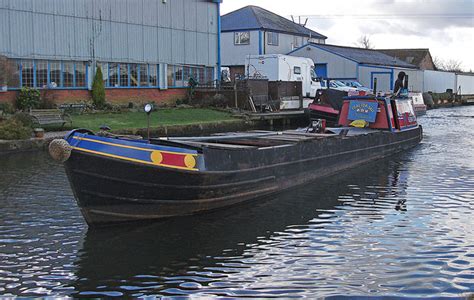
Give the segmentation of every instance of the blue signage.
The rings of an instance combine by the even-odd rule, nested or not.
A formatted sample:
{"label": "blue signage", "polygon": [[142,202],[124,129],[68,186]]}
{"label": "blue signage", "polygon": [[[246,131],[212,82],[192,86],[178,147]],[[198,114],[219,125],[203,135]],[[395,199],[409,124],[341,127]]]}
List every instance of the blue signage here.
{"label": "blue signage", "polygon": [[351,100],[349,104],[348,119],[351,120],[364,120],[370,123],[375,122],[377,113],[378,106],[378,102],[358,101]]}

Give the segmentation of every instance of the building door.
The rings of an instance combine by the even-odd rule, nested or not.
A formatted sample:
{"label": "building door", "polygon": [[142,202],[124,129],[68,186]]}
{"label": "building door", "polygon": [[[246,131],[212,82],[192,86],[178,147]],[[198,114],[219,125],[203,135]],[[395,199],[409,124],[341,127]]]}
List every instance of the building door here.
{"label": "building door", "polygon": [[391,84],[392,74],[391,72],[371,72],[371,90],[372,88],[373,90],[374,86],[375,79],[377,79],[377,91],[386,92],[390,92],[391,88]]}
{"label": "building door", "polygon": [[327,78],[327,64],[315,64],[315,71],[317,76],[320,77]]}

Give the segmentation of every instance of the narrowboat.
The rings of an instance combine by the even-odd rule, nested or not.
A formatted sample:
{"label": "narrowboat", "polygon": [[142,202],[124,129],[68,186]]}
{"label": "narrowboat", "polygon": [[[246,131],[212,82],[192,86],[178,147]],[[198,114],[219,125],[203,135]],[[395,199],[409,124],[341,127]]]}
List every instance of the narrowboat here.
{"label": "narrowboat", "polygon": [[341,109],[343,104],[344,98],[348,96],[347,92],[332,89],[319,90],[313,102],[308,105],[307,112],[309,116],[310,120],[325,119],[328,126],[336,126],[338,122],[339,113]]}
{"label": "narrowboat", "polygon": [[50,155],[63,162],[77,203],[87,223],[92,226],[135,221],[141,221],[192,215],[226,207],[283,191],[358,165],[380,159],[415,146],[422,140],[422,128],[417,123],[411,100],[369,96],[346,97],[342,105],[337,127],[324,129],[323,122],[315,122],[314,126],[303,129],[274,132],[270,131],[256,131],[241,133],[232,133],[198,137],[135,139],[125,136],[114,136],[110,134],[96,134],[84,129],[73,130],[62,140],[55,140],[50,145]]}
{"label": "narrowboat", "polygon": [[422,93],[418,92],[410,92],[409,94],[409,98],[412,100],[414,111],[417,117],[424,115],[427,113],[427,107],[424,103],[423,97]]}

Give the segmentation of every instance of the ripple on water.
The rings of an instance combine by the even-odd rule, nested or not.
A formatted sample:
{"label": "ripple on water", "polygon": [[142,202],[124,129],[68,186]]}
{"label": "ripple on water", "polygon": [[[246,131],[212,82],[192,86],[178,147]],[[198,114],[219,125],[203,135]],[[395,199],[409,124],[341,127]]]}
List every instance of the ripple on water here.
{"label": "ripple on water", "polygon": [[474,291],[474,229],[472,225],[474,206],[474,151],[474,139],[466,134],[464,128],[472,128],[474,124],[474,107],[429,111],[427,118],[421,119],[426,134],[423,143],[415,149],[387,160],[356,169],[268,199],[206,215],[148,225],[88,231],[76,206],[62,167],[41,154],[30,154],[0,159],[1,174],[0,193],[0,295],[36,296],[69,295],[76,297],[118,297],[171,296],[274,297],[389,296],[423,297],[468,295]]}

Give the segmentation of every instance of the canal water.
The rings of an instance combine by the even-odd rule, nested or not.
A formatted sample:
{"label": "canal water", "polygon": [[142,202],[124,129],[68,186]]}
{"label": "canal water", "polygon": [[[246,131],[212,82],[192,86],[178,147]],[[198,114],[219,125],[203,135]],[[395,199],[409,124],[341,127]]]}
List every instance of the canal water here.
{"label": "canal water", "polygon": [[73,199],[63,168],[42,152],[0,157],[0,295],[36,296],[63,295],[78,297],[135,296],[179,296],[264,297],[397,296],[406,297],[453,296],[464,297],[474,292],[474,106],[430,111],[421,119],[425,132],[422,144],[408,152],[327,178],[273,197],[204,215],[144,225],[88,230]]}

